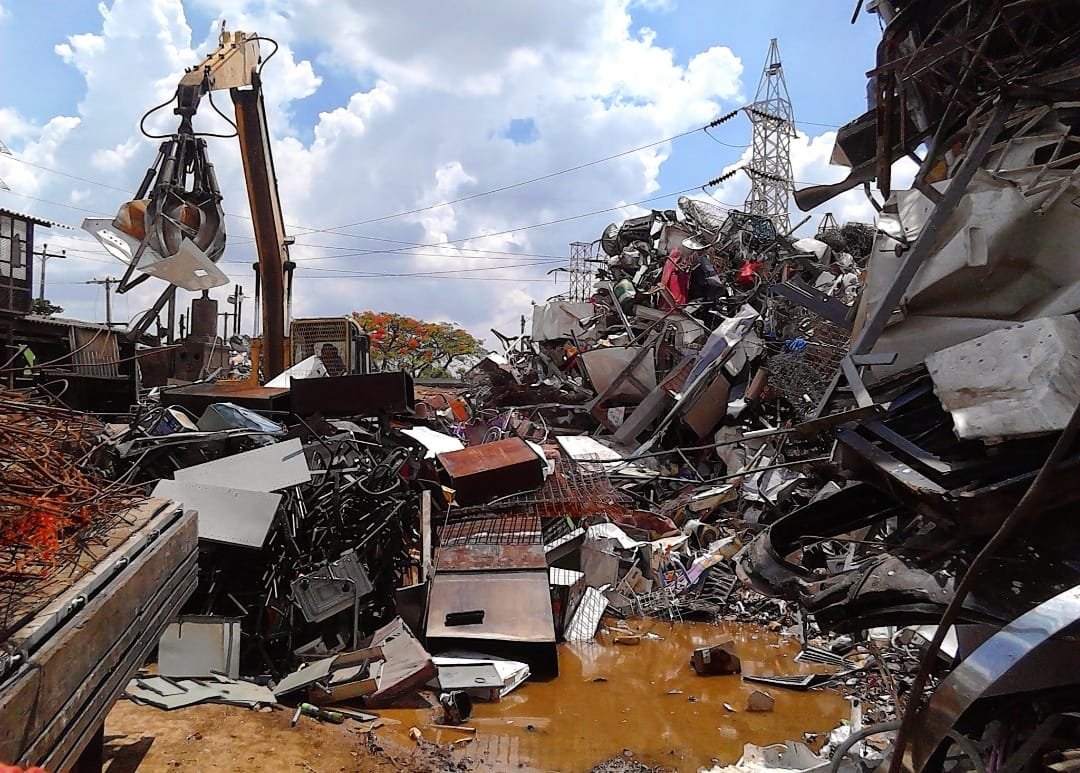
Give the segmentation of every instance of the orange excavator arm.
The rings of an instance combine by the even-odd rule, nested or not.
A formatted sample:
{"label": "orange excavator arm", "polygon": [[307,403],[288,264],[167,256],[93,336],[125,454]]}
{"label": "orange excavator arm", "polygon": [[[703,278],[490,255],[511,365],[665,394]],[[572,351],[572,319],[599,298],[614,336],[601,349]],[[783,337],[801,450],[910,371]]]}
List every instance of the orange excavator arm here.
{"label": "orange excavator arm", "polygon": [[269,380],[287,367],[288,297],[286,278],[292,271],[272,154],[260,73],[265,62],[259,51],[260,36],[238,32],[222,32],[218,48],[195,67],[188,69],[176,88],[174,113],[181,118],[175,134],[163,136],[156,162],[148,171],[132,201],[125,203],[114,220],[87,219],[82,226],[100,240],[107,250],[129,265],[117,292],[125,292],[152,275],[172,283],[131,333],[140,335],[174,296],[177,287],[193,291],[206,290],[229,282],[215,264],[225,247],[224,215],[214,169],[206,155],[206,140],[191,125],[203,97],[228,88],[234,105],[237,133],[245,175],[257,254],[257,295],[261,289],[262,373]]}
{"label": "orange excavator arm", "polygon": [[181,82],[181,87],[205,91],[228,88],[234,105],[240,150],[245,176],[256,245],[258,278],[261,291],[262,370],[266,379],[272,378],[287,367],[285,347],[288,322],[285,278],[291,267],[263,97],[260,72],[262,62],[257,35],[238,32],[222,32],[219,49],[208,56],[202,64],[190,71]]}

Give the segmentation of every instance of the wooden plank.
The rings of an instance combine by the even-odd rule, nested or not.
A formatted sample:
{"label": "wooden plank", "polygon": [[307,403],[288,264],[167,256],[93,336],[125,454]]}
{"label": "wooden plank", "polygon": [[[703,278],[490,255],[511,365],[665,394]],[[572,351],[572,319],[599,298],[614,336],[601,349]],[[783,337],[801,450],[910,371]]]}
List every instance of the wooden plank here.
{"label": "wooden plank", "polygon": [[97,567],[156,515],[162,504],[162,500],[149,500],[125,512],[123,520],[107,533],[102,540],[89,543],[76,562],[53,574],[34,580],[8,578],[0,579],[0,596],[6,597],[13,602],[0,621],[0,640],[5,640],[16,630],[21,628],[52,601],[69,589],[90,571]]}
{"label": "wooden plank", "polygon": [[37,762],[25,756],[31,748],[39,753],[52,747],[60,741],[67,724],[75,718],[70,712],[83,709],[82,704],[74,708],[69,702],[82,686],[92,683],[92,676],[104,665],[103,658],[133,624],[158,612],[148,604],[197,550],[197,520],[193,513],[186,514],[171,529],[166,527],[176,514],[166,511],[145,526],[149,532],[161,525],[161,535],[109,582],[104,589],[58,631],[47,638],[12,681],[0,690],[0,719],[6,731],[0,739],[0,759]]}
{"label": "wooden plank", "polygon": [[78,576],[66,578],[58,592],[25,623],[6,638],[5,642],[8,646],[24,650],[34,650],[35,640],[44,634],[41,629],[55,626],[61,621],[75,612],[109,577],[122,569],[124,561],[150,540],[153,529],[146,529],[147,524],[156,518],[154,530],[162,531],[167,523],[158,518],[167,510],[173,514],[170,518],[178,518],[178,505],[167,500],[150,499],[125,513],[125,528],[115,530],[102,545],[108,547],[91,554],[101,556],[96,563],[84,569],[80,568]]}
{"label": "wooden plank", "polygon": [[154,648],[165,628],[197,587],[197,554],[192,554],[189,561],[176,573],[146,607],[149,619],[136,622],[115,645],[114,649],[70,700],[63,713],[69,721],[61,730],[60,739],[41,760],[41,766],[51,770],[65,770],[70,766],[103,723],[108,712]]}

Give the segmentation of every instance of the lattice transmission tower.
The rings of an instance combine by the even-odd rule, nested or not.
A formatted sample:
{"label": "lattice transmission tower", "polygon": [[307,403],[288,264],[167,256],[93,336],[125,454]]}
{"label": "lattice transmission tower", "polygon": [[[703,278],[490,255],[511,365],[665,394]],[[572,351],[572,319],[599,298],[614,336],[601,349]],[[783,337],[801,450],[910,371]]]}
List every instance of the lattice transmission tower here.
{"label": "lattice transmission tower", "polygon": [[748,171],[752,186],[745,203],[746,212],[770,217],[779,233],[787,233],[790,229],[789,207],[791,194],[794,188],[790,154],[790,141],[795,136],[793,111],[784,76],[777,40],[773,37],[754,101],[747,110],[753,126],[752,158]]}
{"label": "lattice transmission tower", "polygon": [[593,294],[593,272],[591,264],[593,259],[592,244],[580,242],[571,242],[569,263],[570,283],[569,289],[565,295],[570,302],[586,302]]}

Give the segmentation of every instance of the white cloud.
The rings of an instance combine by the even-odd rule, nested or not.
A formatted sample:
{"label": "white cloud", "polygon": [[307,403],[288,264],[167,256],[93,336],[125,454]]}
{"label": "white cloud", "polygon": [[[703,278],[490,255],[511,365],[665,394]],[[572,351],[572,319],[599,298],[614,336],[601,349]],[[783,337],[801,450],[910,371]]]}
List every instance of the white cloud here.
{"label": "white cloud", "polygon": [[652,12],[670,12],[675,10],[676,6],[675,0],[633,0],[630,7],[640,7]]}
{"label": "white cloud", "polygon": [[118,167],[125,167],[132,158],[143,149],[143,144],[138,138],[132,137],[111,148],[104,148],[96,150],[92,155],[90,161],[93,167],[102,171],[109,171]]}
{"label": "white cloud", "polygon": [[[187,0],[235,28],[275,38],[282,47],[262,72],[284,215],[297,239],[296,315],[335,314],[373,307],[456,321],[481,334],[491,327],[515,331],[530,302],[555,293],[544,258],[494,254],[498,251],[565,256],[568,241],[596,239],[608,216],[541,229],[519,228],[657,194],[661,167],[677,147],[662,145],[544,182],[392,219],[382,217],[514,183],[700,126],[743,101],[742,63],[728,48],[717,46],[691,55],[685,67],[634,20],[631,0],[567,0],[555,14],[547,1],[432,3],[420,0],[373,4],[341,0]],[[195,64],[216,44],[217,28],[192,30],[181,0],[114,0],[101,6],[100,28],[54,41],[56,55],[82,75],[86,85],[75,116],[61,116],[39,127],[21,124],[17,113],[0,109],[0,131],[17,140],[21,157],[132,191],[156,153],[156,142],[142,138],[136,125],[143,111],[168,99],[185,67]],[[92,210],[113,213],[125,195],[105,188],[72,190],[71,180],[40,173],[21,191]],[[111,265],[71,260],[55,262],[58,299],[70,312],[92,314],[101,299],[91,288],[58,284],[108,272]],[[210,138],[208,144],[230,213],[247,215],[246,190],[236,141]],[[223,266],[251,290],[250,222],[229,217],[230,239]],[[468,279],[352,278],[341,272],[423,273],[464,269]],[[516,144],[504,135],[512,120],[531,119],[536,139]],[[162,286],[152,279],[125,300],[133,310],[147,306]],[[166,108],[147,119],[148,129],[169,133],[178,119]],[[453,246],[421,248],[419,257],[398,254],[405,244],[449,241]],[[220,130],[225,125],[203,109],[195,122],[199,128]],[[344,236],[317,230],[360,221]],[[57,211],[50,215],[77,224],[85,213]],[[665,10],[669,2],[637,1],[650,10]],[[95,250],[88,242],[69,241],[72,250]],[[229,113],[229,98],[223,93],[216,104]],[[518,229],[489,239],[478,236]],[[7,179],[13,164],[0,167]]]}
{"label": "white cloud", "polygon": [[0,107],[0,135],[8,142],[12,142],[17,139],[24,137],[30,134],[34,129],[33,125],[22,116],[18,110],[8,107]]}

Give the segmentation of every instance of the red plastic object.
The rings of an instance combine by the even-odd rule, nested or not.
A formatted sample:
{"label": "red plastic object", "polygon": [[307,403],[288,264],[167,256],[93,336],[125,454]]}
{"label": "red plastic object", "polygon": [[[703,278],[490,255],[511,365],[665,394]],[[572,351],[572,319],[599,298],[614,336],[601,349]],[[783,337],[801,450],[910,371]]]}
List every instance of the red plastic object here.
{"label": "red plastic object", "polygon": [[746,261],[740,268],[737,278],[737,282],[742,285],[748,285],[753,284],[754,280],[764,266],[763,262]]}

